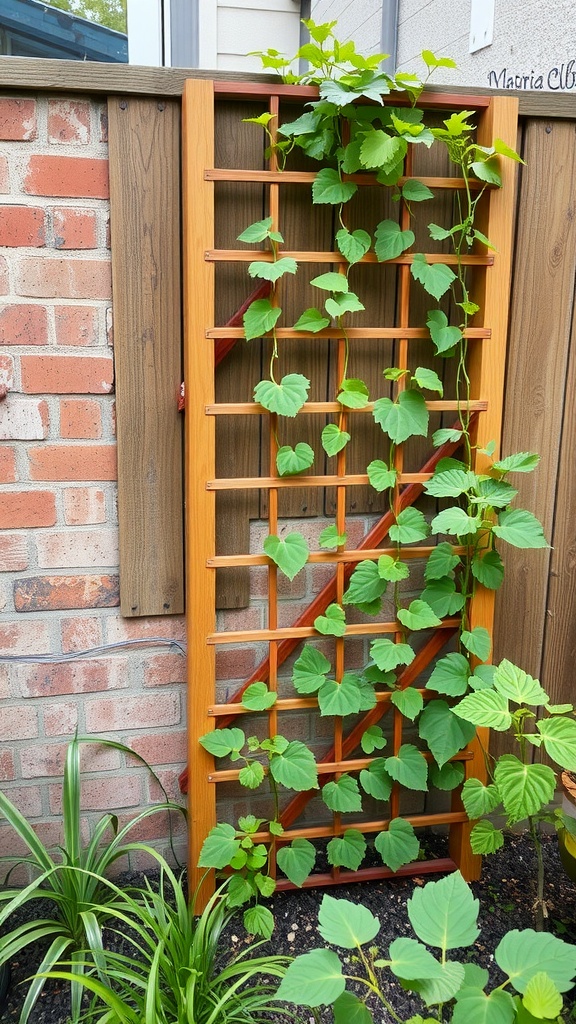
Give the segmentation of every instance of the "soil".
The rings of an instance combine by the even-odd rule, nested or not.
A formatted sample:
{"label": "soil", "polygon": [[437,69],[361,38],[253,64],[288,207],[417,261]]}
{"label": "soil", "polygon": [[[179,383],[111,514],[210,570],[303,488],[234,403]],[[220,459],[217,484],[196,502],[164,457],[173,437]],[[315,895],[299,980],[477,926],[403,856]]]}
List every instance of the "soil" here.
{"label": "soil", "polygon": [[[466,950],[464,956],[489,969],[496,985],[500,980],[491,954],[507,930],[529,928],[534,926],[535,862],[529,838],[525,835],[508,837],[502,851],[484,859],[482,879],[471,886],[480,903],[480,935],[470,956]],[[303,889],[278,893],[267,903],[274,915],[276,923],[273,939],[259,950],[295,956],[323,944],[316,928],[318,908],[325,890]],[[422,886],[436,875],[334,887],[329,890],[332,896],[363,903],[380,919],[381,929],[376,941],[384,954],[395,937],[412,934],[406,910],[406,903],[415,886]],[[543,838],[546,873],[547,929],[567,942],[576,943],[576,887],[562,871],[555,835]],[[26,989],[25,980],[33,974],[41,957],[42,949],[25,950],[12,965],[12,979],[5,1006],[0,1011],[0,1024],[16,1024]],[[45,991],[30,1019],[30,1024],[68,1024],[68,992],[54,982]],[[390,1000],[403,1020],[423,1010],[422,1004],[398,986],[389,988]],[[239,952],[251,941],[246,935],[239,915],[224,934],[222,953]],[[576,989],[565,996],[564,1021],[576,1022]],[[444,839],[433,836],[428,842],[427,850],[437,856],[445,856]],[[372,1006],[376,1024],[388,1024],[390,1018],[379,1008]],[[310,1011],[302,1011],[300,1017],[294,1014],[293,1020],[311,1021]],[[142,876],[126,875],[125,884],[135,884]],[[332,1021],[331,1011],[325,1010],[321,1016],[322,1023]]]}

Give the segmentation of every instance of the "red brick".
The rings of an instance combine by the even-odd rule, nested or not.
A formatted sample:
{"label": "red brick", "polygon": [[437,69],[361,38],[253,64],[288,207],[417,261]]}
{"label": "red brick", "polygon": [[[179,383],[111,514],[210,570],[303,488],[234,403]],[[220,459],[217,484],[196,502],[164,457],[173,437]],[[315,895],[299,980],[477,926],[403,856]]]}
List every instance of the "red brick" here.
{"label": "red brick", "polygon": [[63,773],[66,751],[66,744],[45,744],[37,743],[32,747],[23,748],[20,752],[21,772],[23,778],[34,778],[48,776],[59,776]]}
{"label": "red brick", "polygon": [[24,626],[19,623],[11,622],[1,622],[0,627],[0,654],[24,654],[29,655],[32,650],[36,655],[50,652],[49,627],[46,622],[37,622],[29,623]]}
{"label": "red brick", "polygon": [[111,391],[113,378],[113,360],[109,357],[102,357],[55,355],[22,355],[21,362],[22,392],[26,393],[43,394],[106,394]]}
{"label": "red brick", "polygon": [[[130,829],[128,836],[129,842],[144,842],[148,844],[154,840],[165,840],[170,834],[170,828],[172,828],[172,834],[181,834],[186,831],[186,823],[183,815],[177,812],[158,811],[141,820]],[[123,828],[133,820],[133,815],[119,815],[119,827]],[[163,794],[157,799],[163,801]]]}
{"label": "red brick", "polygon": [[119,656],[115,658],[101,658],[93,660],[77,660],[59,664],[17,665],[15,671],[16,681],[23,697],[48,697],[78,693],[88,693],[125,688],[128,684],[128,660]]}
{"label": "red brick", "polygon": [[17,612],[115,607],[119,605],[119,576],[84,576],[70,576],[36,577],[17,580],[14,584],[14,605]]}
{"label": "red brick", "polygon": [[116,447],[112,445],[47,445],[41,448],[33,448],[29,450],[30,470],[30,479],[35,480],[68,481],[96,481],[113,480],[117,479]]}
{"label": "red brick", "polygon": [[46,705],[43,710],[44,728],[45,736],[52,737],[64,735],[73,735],[78,725],[78,709],[77,704],[68,702]]}
{"label": "red brick", "polygon": [[2,206],[0,210],[0,245],[10,247],[41,247],[45,245],[45,215],[43,209],[21,206]]}
{"label": "red brick", "polygon": [[10,695],[10,689],[9,666],[6,664],[0,666],[0,698],[3,699]]}
{"label": "red brick", "polygon": [[216,677],[221,680],[245,678],[250,676],[256,665],[257,652],[255,648],[246,645],[241,648],[223,647],[218,648],[216,654]]}
{"label": "red brick", "polygon": [[70,156],[48,156],[36,154],[31,156],[28,162],[28,171],[24,182],[23,191],[32,195],[78,198],[96,198],[107,199],[109,195],[108,162],[106,159]]}
{"label": "red brick", "polygon": [[187,734],[185,730],[171,730],[166,732],[142,735],[129,740],[129,746],[138,754],[145,759],[147,763],[152,765],[179,764],[185,763],[187,759]]}
{"label": "red brick", "polygon": [[16,453],[14,448],[3,445],[0,448],[0,484],[4,484],[16,482],[18,478],[16,467]]}
{"label": "red brick", "polygon": [[68,619],[63,619],[61,623],[62,649],[65,653],[73,651],[86,650],[102,645],[103,641],[101,620],[96,618],[82,617],[76,615]]}
{"label": "red brick", "polygon": [[91,530],[63,531],[39,534],[36,538],[36,545],[38,556],[38,564],[40,568],[118,567],[118,536],[116,530]]}
{"label": "red brick", "polygon": [[[81,783],[81,805],[84,810],[114,810],[120,808],[140,806],[142,800],[142,791],[141,780],[139,776],[133,775],[111,778],[83,779]],[[60,814],[62,810],[62,786],[52,784],[49,788],[49,798],[51,813]]]}
{"label": "red brick", "polygon": [[162,693],[151,696],[138,696],[130,697],[116,696],[113,700],[109,698],[87,701],[85,706],[86,728],[89,733],[97,732],[124,731],[143,728],[178,725],[181,720],[180,697],[175,693]]}
{"label": "red brick", "polygon": [[99,439],[102,435],[101,408],[97,401],[72,399],[60,401],[60,434],[62,438],[75,439]]}
{"label": "red brick", "polygon": [[114,617],[107,622],[107,641],[114,642],[123,640],[140,639],[160,636],[180,641],[184,641],[186,637],[186,621],[184,616],[172,616],[168,617],[152,617],[129,619]]}
{"label": "red brick", "polygon": [[100,111],[100,141],[104,143],[108,143],[108,113],[105,107]]}
{"label": "red brick", "polygon": [[3,749],[0,753],[0,781],[3,782],[11,781],[15,778],[14,761],[14,755],[12,749]]}
{"label": "red brick", "polygon": [[40,790],[38,786],[20,786],[7,789],[3,792],[26,818],[33,817],[38,817],[42,812],[42,806]]}
{"label": "red brick", "polygon": [[2,708],[2,713],[0,717],[0,739],[4,741],[30,739],[38,736],[38,714],[36,709],[32,707],[13,706]]}
{"label": "red brick", "polygon": [[0,193],[5,194],[10,193],[10,182],[8,162],[6,156],[0,156]]}
{"label": "red brick", "polygon": [[56,520],[55,496],[52,492],[42,491],[24,490],[15,492],[4,492],[0,494],[0,528],[6,529],[54,526]]}
{"label": "red brick", "polygon": [[43,305],[23,304],[6,304],[0,311],[0,344],[7,345],[43,345],[48,343],[48,331],[47,310]]}
{"label": "red brick", "polygon": [[10,395],[0,404],[0,441],[9,440],[38,440],[43,439],[47,436],[49,425],[49,412],[47,402],[20,398]]}
{"label": "red brick", "polygon": [[48,101],[48,138],[50,143],[76,143],[87,144],[90,140],[90,103],[86,101],[75,101],[55,99]]}
{"label": "red brick", "polygon": [[75,526],[82,525],[89,525],[102,523],[106,520],[105,497],[103,490],[93,487],[71,488],[64,489],[63,499],[64,507],[64,519],[66,524]]}
{"label": "red brick", "polygon": [[93,306],[54,306],[56,341],[58,345],[67,346],[89,346],[98,344],[98,308]]}
{"label": "red brick", "polygon": [[107,299],[111,299],[111,269],[109,260],[35,257],[30,257],[22,260],[16,270],[16,294],[29,297],[52,298]]}
{"label": "red brick", "polygon": [[96,221],[96,213],[92,210],[82,210],[63,208],[53,210],[54,247],[58,249],[84,250],[97,248]]}
{"label": "red brick", "polygon": [[36,138],[37,133],[36,114],[36,101],[28,99],[17,99],[4,97],[0,99],[0,139],[7,141],[26,141]]}
{"label": "red brick", "polygon": [[27,568],[28,564],[28,557],[26,536],[21,534],[0,535],[0,570],[5,572],[20,571]]}
{"label": "red brick", "polygon": [[143,670],[144,686],[148,687],[168,685],[176,683],[183,683],[186,679],[186,660],[182,655],[167,653],[150,656],[144,661]]}
{"label": "red brick", "polygon": [[106,309],[106,325],[107,341],[109,346],[113,347],[114,341],[114,334],[113,315],[113,311],[111,306]]}

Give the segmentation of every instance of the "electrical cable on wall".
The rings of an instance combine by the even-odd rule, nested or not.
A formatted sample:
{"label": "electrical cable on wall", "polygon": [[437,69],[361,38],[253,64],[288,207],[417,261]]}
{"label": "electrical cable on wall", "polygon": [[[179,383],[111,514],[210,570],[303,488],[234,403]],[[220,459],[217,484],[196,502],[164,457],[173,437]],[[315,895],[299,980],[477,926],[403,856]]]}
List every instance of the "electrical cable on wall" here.
{"label": "electrical cable on wall", "polygon": [[175,653],[186,656],[186,643],[170,638],[154,637],[120,641],[99,646],[85,650],[74,651],[60,654],[12,655],[0,655],[0,663],[37,664],[58,664],[81,658],[101,656],[112,650],[136,647],[167,646]]}

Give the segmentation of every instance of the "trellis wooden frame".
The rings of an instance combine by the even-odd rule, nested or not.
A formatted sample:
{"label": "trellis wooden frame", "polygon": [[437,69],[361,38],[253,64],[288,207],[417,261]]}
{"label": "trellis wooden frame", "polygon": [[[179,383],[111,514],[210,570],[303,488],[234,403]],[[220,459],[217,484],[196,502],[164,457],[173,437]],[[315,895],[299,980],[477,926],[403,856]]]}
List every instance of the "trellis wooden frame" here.
{"label": "trellis wooden frame", "polygon": [[[336,523],[339,533],[345,532],[345,489],[367,483],[365,474],[347,474],[345,449],[337,455],[336,474],[289,478],[267,477],[217,479],[215,456],[215,424],[216,416],[261,415],[268,426],[271,468],[275,465],[274,417],[241,395],[238,403],[216,404],[214,396],[215,347],[219,339],[243,338],[241,328],[218,327],[214,301],[214,268],[217,261],[270,259],[270,252],[214,249],[214,181],[260,181],[268,186],[268,212],[277,222],[280,190],[285,183],[309,185],[314,173],[279,171],[272,156],[268,170],[218,169],[214,167],[215,105],[219,98],[260,98],[276,114],[282,101],[305,102],[317,95],[313,88],[190,80],[185,84],[183,116],[185,287],[186,492],[189,760],[189,865],[191,892],[203,875],[197,867],[201,845],[216,821],[216,784],[237,779],[238,770],[219,771],[198,741],[211,727],[225,725],[245,711],[239,703],[242,690],[254,679],[268,679],[270,689],[276,690],[278,666],[303,638],[317,636],[312,624],[316,615],[333,600],[340,601],[353,566],[362,559],[378,557],[393,517],[387,513],[356,550],[311,553],[310,562],[334,563],[334,578],[291,628],[277,628],[277,569],[264,554],[215,555],[215,494],[218,490],[267,489],[269,533],[277,533],[279,491],[286,487],[336,487]],[[487,194],[480,228],[491,240],[497,252],[465,257],[483,276],[474,295],[481,293],[482,323],[468,330],[474,438],[479,447],[500,438],[510,276],[515,166],[508,160],[503,165],[503,188]],[[215,632],[215,571],[217,567],[268,565],[268,628],[224,633]],[[435,94],[422,96],[418,105],[441,110],[475,109],[480,143],[487,144],[496,136],[514,148],[516,137],[517,99]],[[378,703],[347,736],[341,719],[335,718],[333,746],[318,765],[321,784],[342,772],[361,770],[372,758],[352,758],[364,728],[392,710],[394,754],[402,742],[402,717],[390,703],[388,693],[378,693]],[[470,825],[456,792],[449,812],[408,817],[414,826],[449,825],[451,855],[443,861],[419,862],[401,869],[402,874],[459,868],[468,879],[478,877],[481,859],[471,854],[468,840]],[[266,641],[269,654],[233,700],[224,705],[215,703],[215,645]],[[398,343],[397,366],[406,367],[411,339],[426,337],[426,330],[409,326],[411,283],[409,254],[389,262],[398,264],[398,320],[392,325],[348,329],[349,339],[393,337]],[[394,498],[395,514],[415,500],[440,458],[456,449],[448,444],[433,455],[418,473],[403,473],[402,445],[396,447],[395,461],[399,479]],[[336,813],[330,826],[291,828],[311,794],[296,794],[283,810],[284,843],[297,837],[316,838],[339,835],[347,827]],[[457,620],[445,619],[400,678],[400,685],[411,685],[457,629]],[[334,868],[330,874],[312,877],[307,884],[333,884],[346,880],[389,876],[391,872],[383,866],[351,872]],[[493,593],[479,588],[470,612],[471,624],[493,629]],[[316,707],[316,698],[279,699],[267,715],[270,736],[282,731],[277,722],[285,709]],[[400,635],[397,621],[347,625],[346,636]],[[477,741],[459,755],[468,777],[484,778],[484,764]],[[367,834],[382,830],[401,810],[400,788],[394,784],[388,818],[354,824]],[[339,252],[281,251],[299,261],[343,265]],[[343,370],[344,341],[337,329],[327,328],[313,339],[336,338],[339,376]],[[308,402],[302,412],[324,414],[342,410],[337,402]],[[420,178],[433,189],[455,189],[463,184],[457,178]],[[336,679],[343,676],[345,638],[335,638]],[[428,401],[429,409],[458,412],[455,401]],[[407,547],[401,557],[422,557],[431,549]],[[272,874],[275,870],[275,841],[264,831],[256,838],[272,842]],[[303,336],[284,326],[277,336],[289,339]],[[371,175],[352,176],[358,184],[374,184]],[[209,877],[203,882],[202,899],[209,894],[214,880]],[[452,256],[433,254],[430,258],[454,264]],[[483,471],[483,456],[477,455],[476,470]],[[351,418],[371,409],[349,412]],[[279,887],[289,887],[287,880],[279,879]]]}

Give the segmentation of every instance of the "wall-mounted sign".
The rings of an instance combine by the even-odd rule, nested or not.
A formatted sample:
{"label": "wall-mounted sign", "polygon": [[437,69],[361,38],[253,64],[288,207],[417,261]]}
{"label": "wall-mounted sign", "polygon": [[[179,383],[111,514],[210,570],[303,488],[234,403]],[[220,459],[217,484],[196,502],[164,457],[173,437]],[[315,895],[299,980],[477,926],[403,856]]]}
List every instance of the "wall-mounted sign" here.
{"label": "wall-mounted sign", "polygon": [[541,72],[532,70],[528,73],[519,72],[506,68],[498,70],[489,70],[488,75],[488,86],[492,88],[510,90],[521,90],[576,91],[576,60],[570,60]]}

